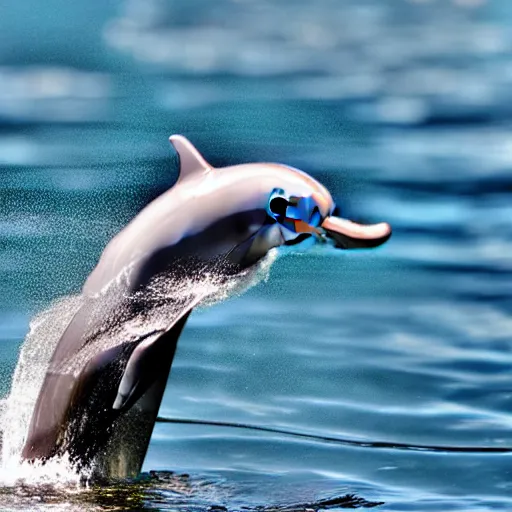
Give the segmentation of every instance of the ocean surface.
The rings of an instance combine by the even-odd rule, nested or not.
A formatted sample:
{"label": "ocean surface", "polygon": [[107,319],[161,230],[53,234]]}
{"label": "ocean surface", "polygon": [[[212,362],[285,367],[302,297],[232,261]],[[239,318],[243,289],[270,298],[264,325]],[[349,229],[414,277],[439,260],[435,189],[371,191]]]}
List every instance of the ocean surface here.
{"label": "ocean surface", "polygon": [[[328,187],[345,217],[364,222],[388,221],[395,231],[389,242],[378,250],[342,252],[324,246],[276,257],[267,278],[245,294],[193,312],[183,333],[140,480],[84,489],[72,477],[53,467],[13,466],[4,459],[0,467],[0,510],[124,510],[297,511],[368,507],[384,511],[481,511],[512,510],[512,3],[506,0],[407,1],[403,0],[216,0],[137,0],[80,2],[25,0],[0,7],[0,394],[5,411],[16,367],[19,390],[36,397],[29,363],[18,356],[30,326],[60,299],[72,301],[110,238],[146,204],[173,184],[177,176],[177,160],[167,140],[172,133],[186,134],[214,166],[254,161],[277,161],[303,169]],[[32,409],[20,399],[15,420],[4,413],[0,425],[4,436],[22,436]],[[48,339],[41,335],[34,345],[44,352]]]}

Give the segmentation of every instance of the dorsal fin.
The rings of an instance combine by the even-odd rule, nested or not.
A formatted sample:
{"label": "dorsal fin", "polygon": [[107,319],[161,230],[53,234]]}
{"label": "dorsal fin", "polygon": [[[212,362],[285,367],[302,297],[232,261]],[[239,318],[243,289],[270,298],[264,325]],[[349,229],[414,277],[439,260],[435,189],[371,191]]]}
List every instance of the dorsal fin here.
{"label": "dorsal fin", "polygon": [[179,174],[178,181],[180,181],[191,175],[198,173],[205,173],[212,170],[212,166],[206,161],[190,141],[181,135],[172,135],[169,139],[179,156]]}

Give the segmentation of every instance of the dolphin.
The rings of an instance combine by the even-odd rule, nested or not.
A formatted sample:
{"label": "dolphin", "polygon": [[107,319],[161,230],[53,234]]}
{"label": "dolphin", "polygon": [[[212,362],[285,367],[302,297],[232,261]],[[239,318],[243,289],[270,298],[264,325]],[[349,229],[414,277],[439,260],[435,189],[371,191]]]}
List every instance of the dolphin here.
{"label": "dolphin", "polygon": [[230,280],[236,281],[253,272],[272,248],[297,244],[308,238],[331,242],[337,249],[376,248],[391,236],[391,227],[386,223],[364,226],[336,216],[337,208],[328,190],[309,175],[295,168],[275,163],[253,163],[220,168],[213,168],[185,136],[173,135],[169,139],[179,158],[179,177],[174,185],[147,206],[109,242],[82,289],[81,305],[63,333],[52,356],[34,409],[22,455],[23,460],[44,461],[66,455],[77,470],[87,469],[99,477],[110,478],[135,477],[141,469],[170,371],[178,339],[193,308],[208,298],[217,284]]}

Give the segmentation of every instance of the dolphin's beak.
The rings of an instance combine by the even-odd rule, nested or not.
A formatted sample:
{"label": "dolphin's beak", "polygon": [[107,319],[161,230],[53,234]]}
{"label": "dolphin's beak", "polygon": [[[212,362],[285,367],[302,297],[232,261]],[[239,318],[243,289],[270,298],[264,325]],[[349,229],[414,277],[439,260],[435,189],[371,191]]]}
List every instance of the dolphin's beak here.
{"label": "dolphin's beak", "polygon": [[361,225],[351,221],[337,217],[331,216],[325,219],[321,225],[326,235],[334,240],[336,248],[349,249],[374,248],[383,244],[390,238],[392,231],[390,225],[386,223],[380,223],[372,225]]}

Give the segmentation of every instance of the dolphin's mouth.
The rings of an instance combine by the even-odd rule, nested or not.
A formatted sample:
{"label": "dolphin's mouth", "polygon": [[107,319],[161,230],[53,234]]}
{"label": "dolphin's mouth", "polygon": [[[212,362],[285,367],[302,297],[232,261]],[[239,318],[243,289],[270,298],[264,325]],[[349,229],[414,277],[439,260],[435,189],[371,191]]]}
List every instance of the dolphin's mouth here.
{"label": "dolphin's mouth", "polygon": [[390,225],[384,222],[372,225],[362,225],[339,217],[329,216],[321,223],[320,230],[324,236],[333,240],[336,248],[347,249],[360,249],[377,247],[385,243],[391,237],[392,231]]}
{"label": "dolphin's mouth", "polygon": [[284,245],[290,246],[298,244],[312,236],[321,241],[333,240],[335,248],[344,249],[358,249],[375,248],[385,243],[391,236],[392,230],[389,224],[385,222],[371,225],[362,225],[349,220],[334,216],[328,216],[317,226],[302,223],[302,227],[307,227],[304,231],[298,234],[291,232],[285,226],[280,226],[280,234]]}
{"label": "dolphin's mouth", "polygon": [[381,245],[389,239],[392,231],[388,223],[382,223],[371,225],[363,225],[338,217],[339,209],[333,205],[330,216],[323,217],[318,206],[311,197],[291,197],[286,199],[281,196],[282,191],[275,191],[276,196],[271,199],[268,211],[269,217],[278,223],[282,242],[286,245],[295,245],[312,236],[321,240],[332,239],[336,248],[351,249],[373,248]]}

